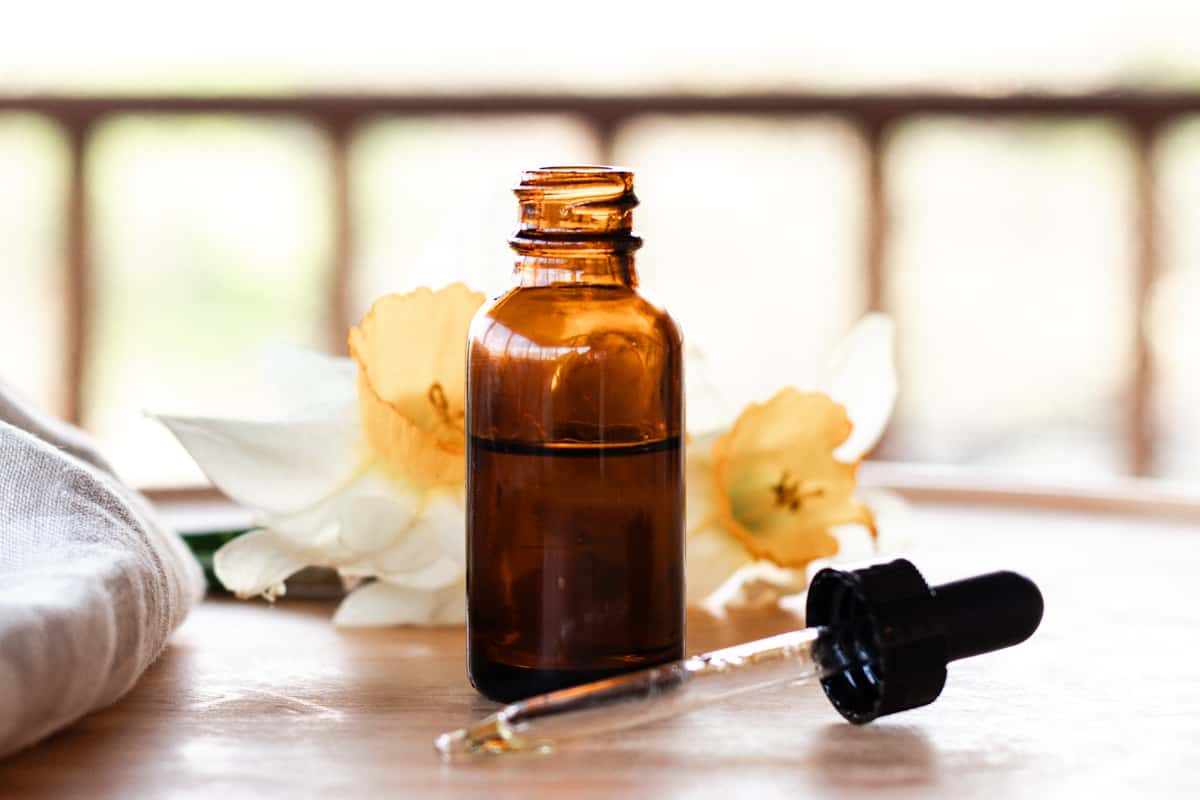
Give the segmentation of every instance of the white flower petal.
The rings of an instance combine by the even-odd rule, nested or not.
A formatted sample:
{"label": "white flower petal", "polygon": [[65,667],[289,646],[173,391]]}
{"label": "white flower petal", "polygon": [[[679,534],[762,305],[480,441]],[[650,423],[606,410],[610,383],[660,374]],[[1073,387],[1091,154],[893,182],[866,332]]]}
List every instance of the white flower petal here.
{"label": "white flower petal", "polygon": [[739,540],[720,526],[714,524],[704,526],[689,535],[687,539],[686,570],[686,591],[688,604],[699,604],[703,602],[744,566],[751,563],[753,559]]}
{"label": "white flower petal", "polygon": [[[343,575],[357,577],[383,577],[408,586],[436,588],[461,577],[464,569],[464,508],[462,502],[445,493],[434,493],[426,498],[377,470],[365,474],[352,484],[313,507],[291,515],[264,515],[262,525],[295,546],[321,557],[322,562],[338,567]],[[426,507],[417,511],[423,501]]]}
{"label": "white flower petal", "polygon": [[465,569],[466,524],[465,509],[465,498],[444,492],[438,492],[428,497],[425,509],[413,532],[429,532],[438,539],[442,554],[456,563],[460,568]]}
{"label": "white flower petal", "polygon": [[380,470],[374,469],[365,472],[337,491],[321,499],[311,506],[288,514],[258,514],[260,525],[278,533],[298,546],[327,552],[332,560],[353,560],[365,553],[387,547],[409,527],[421,502],[419,494],[409,491],[401,484],[391,481]]}
{"label": "white flower petal", "polygon": [[872,312],[863,318],[840,345],[833,357],[826,389],[831,398],[845,407],[854,427],[850,437],[834,451],[835,458],[844,463],[853,463],[865,456],[880,440],[892,415],[897,395],[897,379],[894,360],[894,323],[889,316]]}
{"label": "white flower petal", "polygon": [[339,541],[340,525],[336,512],[339,496],[336,492],[309,508],[289,514],[270,514],[258,513],[256,517],[260,526],[277,534],[299,548],[325,551],[332,554],[340,548]]}
{"label": "white flower petal", "polygon": [[445,581],[438,582],[436,576],[432,583],[423,577],[427,570],[435,576],[447,573],[447,563],[456,575],[463,575],[463,567],[443,555],[441,544],[431,531],[406,532],[395,544],[381,552],[369,556],[347,559],[338,565],[341,573],[348,577],[377,577],[392,579],[401,584],[426,587],[443,585]]}
{"label": "white flower petal", "polygon": [[833,561],[843,563],[866,562],[877,555],[876,544],[869,529],[862,525],[854,524],[832,526],[830,531],[838,541],[838,553],[833,557]]}
{"label": "white flower petal", "polygon": [[404,586],[437,588],[462,578],[465,568],[465,511],[462,501],[444,493],[436,493],[427,498],[425,507],[408,527],[392,538],[391,545],[368,556],[343,565],[342,572],[347,575],[376,576]]}
{"label": "white flower petal", "polygon": [[377,470],[366,474],[337,496],[336,512],[340,527],[339,539],[344,546],[357,553],[369,554],[383,550],[410,536],[409,532],[417,520],[421,505],[421,495],[390,479]]}
{"label": "white flower petal", "polygon": [[272,343],[262,347],[259,352],[259,360],[263,374],[273,390],[274,407],[280,411],[281,420],[296,419],[322,419],[340,417],[348,409],[357,411],[357,364],[351,358],[333,356],[293,345]]}
{"label": "white flower petal", "polygon": [[308,554],[295,549],[286,541],[270,532],[260,530],[250,532],[236,538],[222,546],[214,555],[214,570],[221,583],[230,591],[243,598],[261,595],[271,600],[284,593],[284,580],[311,563]]}
{"label": "white flower petal", "polygon": [[377,569],[376,573],[381,579],[398,586],[430,590],[440,589],[457,582],[462,582],[465,577],[464,567],[452,559],[442,557],[420,569],[390,572],[384,569]]}
{"label": "white flower petal", "polygon": [[880,553],[890,553],[901,552],[911,549],[917,538],[916,522],[911,505],[904,497],[892,491],[881,488],[868,488],[859,490],[859,497],[872,511],[878,530],[878,537],[874,544],[874,557],[878,557]]}
{"label": "white flower petal", "polygon": [[398,586],[382,581],[376,581],[357,588],[343,600],[334,617],[334,624],[345,627],[363,627],[408,624],[423,625],[460,625],[465,619],[464,585],[459,581],[435,592]]}
{"label": "white flower petal", "polygon": [[720,607],[760,608],[779,605],[784,598],[796,595],[806,588],[808,581],[803,571],[780,567],[768,561],[756,561],[743,567],[715,593],[708,600],[709,605]]}
{"label": "white flower petal", "polygon": [[215,485],[237,502],[269,513],[286,514],[304,510],[348,483],[361,467],[364,451],[359,420],[356,414],[331,419],[272,423],[204,418],[158,417],[172,432]]}
{"label": "white flower petal", "polygon": [[340,604],[334,616],[335,625],[346,627],[365,627],[404,624],[425,624],[433,617],[435,598],[432,592],[394,586],[380,581],[375,581],[359,587],[350,593]]}

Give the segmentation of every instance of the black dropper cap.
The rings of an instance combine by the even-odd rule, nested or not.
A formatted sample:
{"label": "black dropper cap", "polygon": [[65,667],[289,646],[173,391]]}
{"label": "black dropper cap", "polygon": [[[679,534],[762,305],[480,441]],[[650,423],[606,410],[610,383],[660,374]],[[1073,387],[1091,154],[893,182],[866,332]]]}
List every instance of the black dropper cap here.
{"label": "black dropper cap", "polygon": [[837,710],[851,723],[864,724],[878,717],[929,704],[939,696],[946,679],[946,663],[1018,644],[1034,634],[1043,614],[1043,599],[1034,582],[1014,572],[994,572],[930,588],[913,563],[901,558],[891,562],[854,570],[823,569],[815,575],[808,590],[806,625],[826,627],[816,646],[819,661],[838,670],[822,680],[823,689]]}

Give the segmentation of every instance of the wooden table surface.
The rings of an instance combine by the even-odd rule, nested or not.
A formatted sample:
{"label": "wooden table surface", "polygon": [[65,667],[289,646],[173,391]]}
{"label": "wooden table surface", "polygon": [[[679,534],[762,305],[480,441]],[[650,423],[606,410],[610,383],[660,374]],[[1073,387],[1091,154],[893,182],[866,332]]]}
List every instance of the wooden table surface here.
{"label": "wooden table surface", "polygon": [[[1041,583],[1047,603],[1043,629],[1021,647],[952,665],[947,688],[936,704],[859,728],[843,723],[814,687],[798,687],[736,700],[623,734],[575,744],[551,755],[520,755],[455,766],[441,764],[431,748],[435,734],[476,719],[495,707],[474,694],[464,677],[462,629],[341,631],[330,625],[331,604],[284,600],[278,606],[213,599],[195,611],[137,687],[124,700],[0,765],[0,795],[7,797],[523,797],[1008,797],[1200,797],[1200,532],[1194,524],[1105,515],[924,504],[913,507],[910,555],[934,582],[1001,567],[1022,570]],[[786,629],[798,622],[786,614],[757,612],[716,619],[696,612],[689,617],[689,649],[699,651]]]}

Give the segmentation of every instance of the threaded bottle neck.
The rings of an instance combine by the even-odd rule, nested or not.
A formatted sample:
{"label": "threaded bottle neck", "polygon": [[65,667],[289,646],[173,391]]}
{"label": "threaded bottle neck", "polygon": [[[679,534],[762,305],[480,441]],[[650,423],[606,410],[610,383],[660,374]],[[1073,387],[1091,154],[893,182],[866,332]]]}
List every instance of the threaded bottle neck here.
{"label": "threaded bottle neck", "polygon": [[636,283],[632,254],[643,244],[632,228],[632,210],[639,203],[633,191],[632,171],[606,166],[542,167],[524,172],[514,191],[520,204],[519,227],[508,243],[518,255],[517,268],[520,284],[539,285],[564,282],[617,283],[632,286]]}

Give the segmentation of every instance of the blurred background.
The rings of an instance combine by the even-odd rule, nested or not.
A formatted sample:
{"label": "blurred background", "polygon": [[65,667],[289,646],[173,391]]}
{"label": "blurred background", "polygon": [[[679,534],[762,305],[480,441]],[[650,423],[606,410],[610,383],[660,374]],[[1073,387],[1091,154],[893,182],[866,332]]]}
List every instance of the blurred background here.
{"label": "blurred background", "polygon": [[689,346],[689,427],[696,432],[729,422],[746,402],[765,399],[784,384],[815,384],[836,341],[870,307],[888,311],[898,320],[901,403],[878,458],[968,466],[1058,483],[1137,475],[1200,481],[1200,85],[1200,4],[1102,0],[1084,3],[938,3],[538,4],[337,3],[317,12],[289,5],[218,1],[201,4],[116,3],[88,6],[24,3],[7,9],[0,33],[0,374],[45,407],[94,431],[125,478],[141,486],[187,486],[204,480],[180,448],[144,412],[269,417],[272,401],[256,370],[261,346],[285,341],[339,352],[346,329],[380,293],[463,280],[494,295],[507,286],[516,206],[509,190],[521,168],[552,163],[615,162],[637,171],[642,285],[681,321]]}

